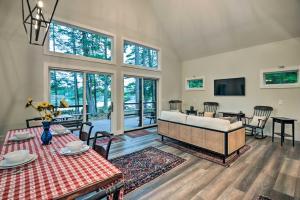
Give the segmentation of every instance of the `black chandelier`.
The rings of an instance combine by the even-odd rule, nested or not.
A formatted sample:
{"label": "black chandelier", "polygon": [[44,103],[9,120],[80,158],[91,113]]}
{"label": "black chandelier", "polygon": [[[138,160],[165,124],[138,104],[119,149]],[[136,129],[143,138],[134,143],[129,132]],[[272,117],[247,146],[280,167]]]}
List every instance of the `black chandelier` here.
{"label": "black chandelier", "polygon": [[29,38],[29,42],[30,44],[43,46],[48,32],[49,27],[56,9],[59,0],[47,0],[47,4],[45,6],[43,1],[41,0],[22,0],[22,11],[23,23],[25,30],[25,31]]}

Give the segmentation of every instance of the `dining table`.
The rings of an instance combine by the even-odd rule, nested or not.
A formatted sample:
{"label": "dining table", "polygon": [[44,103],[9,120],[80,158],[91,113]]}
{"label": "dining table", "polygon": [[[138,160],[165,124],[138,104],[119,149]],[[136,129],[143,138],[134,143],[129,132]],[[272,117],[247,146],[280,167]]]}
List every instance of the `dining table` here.
{"label": "dining table", "polygon": [[[54,136],[50,145],[42,145],[40,137],[43,131],[42,127],[25,129],[11,130],[7,132],[6,136],[1,148],[0,160],[4,159],[3,155],[13,151],[26,149],[32,154],[37,154],[37,159],[25,165],[11,169],[0,169],[0,199],[72,199],[100,189],[108,189],[119,183],[125,181],[122,172],[108,161],[91,148],[87,151],[79,155],[63,155],[59,152],[68,142],[79,140],[76,136],[70,133],[60,136]],[[14,136],[17,132],[27,130],[35,137],[25,141],[17,142],[13,142],[8,139]],[[64,128],[60,125],[52,125],[50,129],[59,129]],[[123,199],[123,192],[122,190],[118,199]]]}

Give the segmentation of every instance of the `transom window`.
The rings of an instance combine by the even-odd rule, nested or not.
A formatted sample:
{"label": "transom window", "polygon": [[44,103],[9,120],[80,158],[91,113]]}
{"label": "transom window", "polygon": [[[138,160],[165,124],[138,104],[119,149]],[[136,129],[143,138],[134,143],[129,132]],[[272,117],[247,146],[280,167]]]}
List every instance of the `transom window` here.
{"label": "transom window", "polygon": [[191,78],[187,78],[186,81],[186,90],[204,90],[204,77],[195,77]]}
{"label": "transom window", "polygon": [[50,24],[49,33],[49,50],[50,52],[79,56],[98,59],[108,61],[112,61],[112,53],[113,37],[111,36],[100,33],[90,30],[85,29],[75,26],[55,21]]}
{"label": "transom window", "polygon": [[137,43],[126,40],[124,40],[123,47],[123,63],[129,65],[139,66],[144,67],[151,69],[158,69],[159,65],[159,50],[154,48],[145,46]]}
{"label": "transom window", "polygon": [[299,87],[299,68],[297,67],[286,67],[284,68],[275,70],[271,70],[263,71],[262,74],[262,79],[263,87],[296,87],[294,86]]}
{"label": "transom window", "polygon": [[298,82],[298,71],[285,71],[281,72],[270,72],[264,73],[264,76],[265,82],[267,85],[274,84],[294,84]]}

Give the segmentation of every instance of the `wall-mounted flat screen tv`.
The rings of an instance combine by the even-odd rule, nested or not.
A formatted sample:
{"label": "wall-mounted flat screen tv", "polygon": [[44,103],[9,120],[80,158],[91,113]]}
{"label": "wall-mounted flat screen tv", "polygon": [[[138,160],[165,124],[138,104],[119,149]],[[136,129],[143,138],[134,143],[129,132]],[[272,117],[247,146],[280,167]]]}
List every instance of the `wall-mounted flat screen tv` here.
{"label": "wall-mounted flat screen tv", "polygon": [[217,96],[245,96],[245,78],[243,77],[241,78],[222,79],[214,80],[214,95]]}

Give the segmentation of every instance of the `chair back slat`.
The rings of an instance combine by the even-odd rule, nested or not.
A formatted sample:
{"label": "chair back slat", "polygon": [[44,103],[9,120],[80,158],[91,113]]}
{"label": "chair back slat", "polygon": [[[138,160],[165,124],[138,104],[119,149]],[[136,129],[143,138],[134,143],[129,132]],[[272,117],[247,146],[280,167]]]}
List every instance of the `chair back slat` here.
{"label": "chair back slat", "polygon": [[217,110],[219,105],[217,102],[204,102],[204,112],[211,112],[216,113]]}

